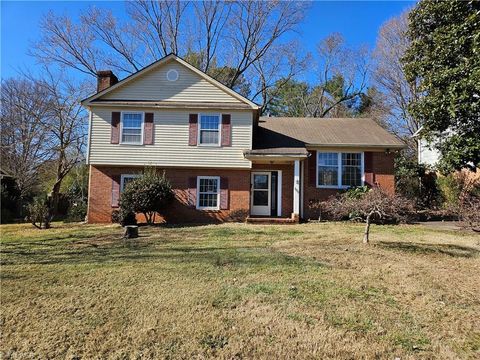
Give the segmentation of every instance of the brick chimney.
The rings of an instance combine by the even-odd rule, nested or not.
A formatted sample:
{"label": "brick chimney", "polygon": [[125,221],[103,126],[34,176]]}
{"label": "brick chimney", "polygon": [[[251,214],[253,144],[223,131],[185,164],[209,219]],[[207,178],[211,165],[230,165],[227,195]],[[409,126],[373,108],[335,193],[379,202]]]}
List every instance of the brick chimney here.
{"label": "brick chimney", "polygon": [[111,70],[100,70],[102,71],[97,71],[97,92],[99,92],[117,83],[118,79]]}

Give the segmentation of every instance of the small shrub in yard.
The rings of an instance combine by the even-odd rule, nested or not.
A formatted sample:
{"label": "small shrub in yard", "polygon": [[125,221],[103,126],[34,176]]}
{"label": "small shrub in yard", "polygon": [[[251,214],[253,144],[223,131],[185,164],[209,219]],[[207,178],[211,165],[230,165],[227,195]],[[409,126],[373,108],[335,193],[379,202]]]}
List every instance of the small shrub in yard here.
{"label": "small shrub in yard", "polygon": [[174,197],[173,191],[169,182],[166,178],[164,173],[163,175],[158,174],[154,168],[147,168],[142,176],[128,183],[121,195],[119,204],[121,209],[126,214],[130,212],[144,214],[146,220],[149,225],[155,223],[155,213],[162,214],[166,207],[170,204]]}
{"label": "small shrub in yard", "polygon": [[355,196],[351,196],[347,193],[342,194],[334,198],[327,202],[328,211],[335,219],[342,220],[347,217],[352,220],[360,220],[366,223],[363,241],[365,244],[369,244],[369,236],[370,224],[374,221],[383,221],[404,222],[410,220],[413,216],[415,212],[414,203],[407,199],[397,195],[391,195],[383,191],[379,188],[374,188],[361,195]]}
{"label": "small shrub in yard", "polygon": [[34,199],[32,203],[27,206],[27,213],[28,211],[27,219],[36,227],[40,229],[44,226],[46,221],[48,221],[49,209],[45,198],[39,197]]}

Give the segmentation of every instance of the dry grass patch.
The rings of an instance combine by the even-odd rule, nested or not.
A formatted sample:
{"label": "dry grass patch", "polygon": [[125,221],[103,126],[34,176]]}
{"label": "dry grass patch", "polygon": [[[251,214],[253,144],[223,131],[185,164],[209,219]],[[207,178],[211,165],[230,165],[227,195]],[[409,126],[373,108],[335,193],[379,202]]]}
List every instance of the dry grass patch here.
{"label": "dry grass patch", "polygon": [[187,227],[153,227],[140,229],[141,238],[131,241],[120,240],[121,230],[118,226],[58,225],[50,231],[33,230],[27,225],[2,226],[2,293],[2,341],[0,346],[2,358],[190,358],[395,358],[477,358],[480,354],[480,295],[479,290],[480,236],[469,233],[439,231],[413,226],[374,226],[371,246],[361,245],[362,226],[330,223],[292,226],[254,226],[234,224]]}

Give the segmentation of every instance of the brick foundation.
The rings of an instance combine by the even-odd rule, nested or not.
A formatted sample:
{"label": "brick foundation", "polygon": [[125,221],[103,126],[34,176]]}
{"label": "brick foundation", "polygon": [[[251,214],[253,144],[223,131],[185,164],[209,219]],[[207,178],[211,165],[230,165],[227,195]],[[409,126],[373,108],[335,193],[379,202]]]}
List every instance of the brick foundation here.
{"label": "brick foundation", "polygon": [[[158,218],[159,222],[165,220],[171,223],[184,223],[195,222],[200,223],[230,221],[244,221],[249,214],[250,198],[250,170],[180,169],[165,169],[166,176],[171,183],[175,193],[175,199],[165,214],[165,218]],[[111,198],[112,194],[112,176],[139,173],[143,170],[143,167],[120,167],[90,166],[90,174],[89,197],[87,217],[89,223],[106,223],[111,222],[111,215],[113,210]],[[188,205],[188,178],[197,176],[214,176],[227,177],[229,186],[229,205],[227,210],[220,210],[210,211],[198,210]],[[144,221],[143,215],[137,217],[140,222]]]}

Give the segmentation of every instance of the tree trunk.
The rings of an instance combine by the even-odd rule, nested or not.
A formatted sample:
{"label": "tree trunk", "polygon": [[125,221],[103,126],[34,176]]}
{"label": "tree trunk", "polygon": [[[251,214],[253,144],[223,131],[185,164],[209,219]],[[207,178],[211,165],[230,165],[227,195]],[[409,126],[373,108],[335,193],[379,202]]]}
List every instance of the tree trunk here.
{"label": "tree trunk", "polygon": [[365,244],[369,244],[369,233],[371,221],[371,218],[373,214],[373,212],[372,212],[368,214],[366,220],[366,224],[364,232],[363,243]]}
{"label": "tree trunk", "polygon": [[57,179],[54,185],[53,185],[51,193],[48,196],[47,201],[48,211],[46,215],[46,217],[44,221],[44,225],[45,229],[49,229],[50,228],[50,224],[57,212],[60,191],[62,180],[57,178]]}

